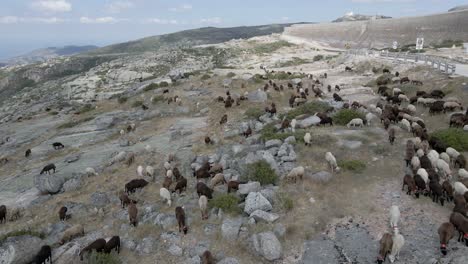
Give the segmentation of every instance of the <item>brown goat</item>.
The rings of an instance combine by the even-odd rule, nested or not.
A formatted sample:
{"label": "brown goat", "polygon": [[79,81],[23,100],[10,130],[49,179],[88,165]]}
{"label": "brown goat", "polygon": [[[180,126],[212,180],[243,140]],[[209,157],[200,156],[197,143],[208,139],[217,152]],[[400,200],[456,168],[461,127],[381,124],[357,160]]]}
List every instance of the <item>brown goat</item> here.
{"label": "brown goat", "polygon": [[134,203],[130,203],[128,206],[128,211],[130,224],[136,227],[137,224],[137,220],[138,210],[135,204]]}
{"label": "brown goat", "polygon": [[419,194],[417,192],[416,184],[413,177],[411,175],[407,174],[404,177],[403,181],[402,190],[403,191],[405,186],[407,186],[407,195],[411,195],[412,191],[418,198],[419,196]]}
{"label": "brown goat", "polygon": [[229,181],[228,184],[228,188],[227,192],[229,193],[233,190],[237,191],[239,188],[239,182],[237,181]]}
{"label": "brown goat", "polygon": [[178,222],[179,232],[184,232],[184,234],[187,234],[188,230],[188,227],[186,226],[185,215],[184,209],[181,207],[179,206],[175,208],[175,212],[177,221]]}
{"label": "brown goat", "polygon": [[67,207],[63,206],[60,209],[58,215],[59,213],[59,220],[61,221],[65,221],[67,217],[66,212],[67,214]]}
{"label": "brown goat", "polygon": [[212,144],[213,144],[213,143],[210,137],[209,136],[205,136],[205,140],[204,138],[205,144],[209,145]]}
{"label": "brown goat", "polygon": [[388,136],[390,144],[393,145],[393,144],[395,140],[395,136],[396,132],[394,127],[390,127],[392,128],[389,128],[388,132]]}
{"label": "brown goat", "polygon": [[207,250],[203,253],[202,258],[202,264],[215,264],[215,262],[214,258],[211,253],[211,252]]}
{"label": "brown goat", "polygon": [[176,167],[174,167],[172,171],[173,173],[174,178],[175,176],[176,181],[178,181],[182,176],[178,168]]}
{"label": "brown goat", "polygon": [[106,244],[106,240],[102,238],[99,238],[84,248],[83,248],[79,254],[80,256],[80,260],[83,261],[83,255],[88,252],[90,253],[93,251],[99,252],[97,253],[103,252],[104,249]]}
{"label": "brown goat", "polygon": [[453,210],[453,212],[457,212],[465,216],[467,215],[467,203],[463,195],[456,194],[454,197],[454,202],[455,206]]}
{"label": "brown goat", "polygon": [[460,213],[455,212],[451,214],[450,218],[450,222],[454,225],[456,229],[459,233],[458,241],[462,243],[462,240],[466,240],[465,241],[466,246],[468,246],[468,219]]}
{"label": "brown goat", "polygon": [[391,252],[393,246],[393,242],[392,235],[389,233],[385,233],[382,237],[380,241],[380,244],[379,255],[377,259],[378,264],[382,264],[386,259],[388,253],[392,253]]}
{"label": "brown goat", "polygon": [[1,205],[0,208],[0,223],[1,223],[5,222],[6,224],[6,219],[7,209],[5,205]]}
{"label": "brown goat", "polygon": [[169,189],[172,184],[172,182],[173,182],[171,177],[164,177],[164,180],[162,186],[167,189],[169,190]]}
{"label": "brown goat", "polygon": [[133,203],[138,203],[134,200],[130,199],[126,193],[124,192],[122,192],[119,196],[119,198],[121,202],[122,208],[125,208],[128,204]]}
{"label": "brown goat", "polygon": [[104,248],[104,252],[108,254],[114,249],[116,249],[116,250],[119,255],[120,251],[120,245],[121,247],[120,241],[120,237],[118,236],[113,236],[106,244]]}
{"label": "brown goat", "polygon": [[221,124],[219,125],[222,125],[226,123],[227,123],[227,114],[224,114],[221,119],[219,123]]}
{"label": "brown goat", "polygon": [[181,176],[181,178],[177,181],[174,191],[175,192],[179,191],[179,194],[183,192],[185,189],[186,191],[187,185],[187,180],[186,178]]}
{"label": "brown goat", "polygon": [[202,182],[198,182],[196,186],[198,196],[205,195],[208,199],[212,199],[212,196],[213,190],[208,187],[207,185]]}
{"label": "brown goat", "polygon": [[449,222],[448,222],[441,224],[442,225],[438,228],[438,232],[440,240],[440,249],[442,254],[445,255],[447,254],[447,245],[450,240],[454,237],[455,233],[455,228],[453,224]]}
{"label": "brown goat", "polygon": [[447,201],[453,201],[453,188],[449,180],[445,180],[442,185],[443,189],[443,192]]}

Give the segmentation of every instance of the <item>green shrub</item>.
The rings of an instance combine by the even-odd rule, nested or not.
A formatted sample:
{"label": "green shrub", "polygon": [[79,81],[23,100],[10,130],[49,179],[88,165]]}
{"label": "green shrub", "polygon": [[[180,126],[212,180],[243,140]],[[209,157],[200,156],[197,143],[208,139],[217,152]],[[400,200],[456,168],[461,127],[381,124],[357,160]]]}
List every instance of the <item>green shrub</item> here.
{"label": "green shrub", "polygon": [[458,151],[468,151],[468,133],[466,133],[463,129],[457,128],[447,128],[449,129],[438,130],[431,134],[431,136],[436,138],[440,140],[444,143],[449,147],[455,148]]}
{"label": "green shrub", "polygon": [[60,113],[57,111],[53,111],[49,112],[49,115],[57,115]]}
{"label": "green shrub", "polygon": [[143,101],[139,100],[137,100],[132,103],[132,107],[136,108],[137,107],[141,107],[143,105]]}
{"label": "green shrub", "polygon": [[207,80],[211,78],[211,76],[207,74],[204,74],[201,78],[201,80]]}
{"label": "green shrub", "polygon": [[239,203],[239,198],[236,196],[232,194],[219,194],[221,195],[214,196],[212,200],[209,201],[209,206],[212,208],[219,208],[223,210],[224,212],[233,213],[240,213],[240,209],[238,205]]}
{"label": "green shrub", "polygon": [[169,83],[165,81],[163,81],[159,83],[159,87],[168,87],[169,85]]}
{"label": "green shrub", "polygon": [[120,264],[121,262],[118,256],[114,254],[98,253],[95,251],[93,251],[89,256],[87,264]]}
{"label": "green shrub", "polygon": [[286,193],[282,192],[278,192],[276,195],[276,204],[278,204],[281,210],[285,211],[289,211],[293,209],[294,205],[294,200],[287,195]]}
{"label": "green shrub", "polygon": [[357,160],[343,160],[338,162],[338,165],[342,170],[349,171],[357,173],[361,173],[365,170],[366,166],[366,165],[363,161]]}
{"label": "green shrub", "polygon": [[46,238],[44,237],[46,236],[42,233],[29,230],[17,230],[6,233],[0,236],[0,244],[4,242],[7,238],[21,236],[27,235],[41,238],[42,239]]}
{"label": "green shrub", "polygon": [[278,41],[271,43],[269,43],[259,44],[254,47],[254,52],[257,53],[263,54],[266,53],[271,53],[283,47],[289,47],[294,45],[286,41],[280,40],[282,41]]}
{"label": "green shrub", "polygon": [[306,114],[308,115],[312,115],[318,112],[324,112],[331,107],[328,104],[324,102],[314,101],[315,102],[310,102],[299,106],[293,109],[286,114],[286,117],[290,120],[291,120],[300,115]]}
{"label": "green shrub", "polygon": [[156,104],[165,100],[164,96],[160,95],[156,96],[153,97],[151,102],[153,103],[151,104]]}
{"label": "green shrub", "polygon": [[123,104],[127,102],[128,98],[124,96],[120,96],[119,98],[118,96],[118,102],[119,104]]}
{"label": "green shrub", "polygon": [[444,40],[440,43],[432,45],[435,47],[433,48],[449,48],[453,47],[453,45],[460,47],[463,46],[463,41],[461,40],[455,40],[447,39],[449,40]]}
{"label": "green shrub", "polygon": [[305,130],[298,130],[297,129],[295,133],[289,132],[282,132],[278,131],[274,125],[275,124],[266,124],[260,132],[260,138],[265,141],[276,139],[282,140],[282,141],[291,136],[295,137],[297,142],[303,142],[303,138],[305,134]]}
{"label": "green shrub", "polygon": [[228,78],[232,78],[233,77],[237,75],[233,72],[229,72],[227,75]]}
{"label": "green shrub", "polygon": [[297,57],[293,57],[292,60],[284,61],[285,62],[280,62],[275,65],[277,67],[288,67],[300,65],[305,64],[310,62],[308,60]]}
{"label": "green shrub", "polygon": [[313,57],[313,61],[316,62],[314,61],[319,61],[323,59],[325,57],[322,55],[317,55]]}
{"label": "green shrub", "polygon": [[91,111],[95,109],[92,104],[85,104],[78,112],[81,114]]}
{"label": "green shrub", "polygon": [[264,109],[259,108],[255,107],[253,107],[246,110],[245,115],[250,119],[254,119],[258,120],[258,118],[264,114],[266,114],[265,113]]}
{"label": "green shrub", "polygon": [[278,177],[275,172],[266,161],[262,160],[261,160],[247,166],[247,176],[248,180],[261,182],[260,183],[260,184],[265,185],[270,184],[274,184],[278,181]]}
{"label": "green shrub", "polygon": [[154,90],[160,87],[159,86],[157,83],[152,83],[150,84],[143,89],[145,92],[148,91]]}
{"label": "green shrub", "polygon": [[352,119],[356,118],[360,118],[364,120],[365,120],[365,116],[361,113],[355,110],[351,109],[341,109],[333,116],[333,120],[335,124],[341,125],[345,125],[349,123]]}

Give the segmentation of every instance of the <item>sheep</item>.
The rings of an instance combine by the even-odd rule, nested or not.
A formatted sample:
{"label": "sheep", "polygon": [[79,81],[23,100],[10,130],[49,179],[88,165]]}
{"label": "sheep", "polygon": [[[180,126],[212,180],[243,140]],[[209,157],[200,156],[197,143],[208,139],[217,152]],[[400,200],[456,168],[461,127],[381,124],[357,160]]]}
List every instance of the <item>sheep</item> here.
{"label": "sheep", "polygon": [[423,149],[418,149],[416,153],[416,156],[419,158],[423,158],[421,157],[425,156],[425,153]]}
{"label": "sheep", "polygon": [[367,125],[369,126],[371,125],[371,121],[377,118],[374,114],[371,113],[367,113],[365,117],[366,119]]}
{"label": "sheep", "polygon": [[32,152],[31,149],[27,149],[25,153],[25,156],[26,158],[30,156]]}
{"label": "sheep", "polygon": [[200,198],[201,195],[205,195],[208,199],[212,199],[212,196],[213,190],[211,189],[202,182],[198,182],[196,186],[197,193]]}
{"label": "sheep", "polygon": [[176,184],[174,191],[175,192],[179,191],[179,194],[183,192],[182,191],[186,190],[187,184],[187,179],[183,177],[180,177]]}
{"label": "sheep", "polygon": [[419,195],[417,192],[416,185],[416,184],[413,177],[411,175],[407,174],[406,173],[403,180],[402,191],[404,191],[404,187],[407,186],[407,195],[411,195],[411,192],[413,192],[418,199]]}
{"label": "sheep", "polygon": [[390,262],[392,263],[396,260],[395,259],[399,258],[399,254],[401,249],[404,245],[405,241],[403,236],[398,232],[398,229],[395,230],[392,240],[393,240],[393,242],[392,249],[390,254],[389,257]]}
{"label": "sheep", "polygon": [[172,170],[168,170],[167,172],[166,170],[166,177],[171,178],[173,177],[173,171]]}
{"label": "sheep", "polygon": [[406,119],[402,119],[400,122],[400,123],[403,129],[404,128],[407,132],[411,132],[411,127],[410,122]]}
{"label": "sheep", "polygon": [[170,207],[172,202],[171,199],[171,195],[169,191],[165,188],[160,188],[160,197],[165,201],[167,201],[167,205]]}
{"label": "sheep", "polygon": [[413,158],[411,160],[411,166],[413,170],[413,171],[417,171],[420,167],[420,161],[418,157],[417,156],[413,156]]}
{"label": "sheep", "polygon": [[463,237],[465,241],[466,246],[468,246],[468,219],[464,216],[457,212],[453,212],[450,217],[450,221],[454,226],[459,233],[458,241],[461,242]]}
{"label": "sheep", "polygon": [[85,169],[85,172],[88,177],[100,175],[94,170],[94,168],[89,167]]}
{"label": "sheep", "polygon": [[46,165],[41,171],[40,174],[43,175],[41,174],[46,173],[50,174],[50,172],[52,169],[54,174],[56,171],[56,167],[53,163],[51,164]]}
{"label": "sheep", "polygon": [[354,118],[356,119],[352,119],[347,125],[348,128],[352,127],[351,126],[355,127],[357,126],[362,128],[364,124],[363,120],[359,118]]}
{"label": "sheep", "polygon": [[162,186],[167,189],[170,189],[170,187],[172,184],[172,178],[170,177],[164,177],[164,180]]}
{"label": "sheep", "polygon": [[448,164],[450,164],[450,157],[447,153],[443,152],[439,154],[439,158],[443,160]]}
{"label": "sheep", "polygon": [[61,221],[65,221],[67,217],[66,212],[67,214],[67,207],[63,206],[62,206],[59,211],[58,213],[59,215],[59,220]]}
{"label": "sheep", "polygon": [[90,253],[95,250],[96,252],[101,253],[104,249],[106,244],[106,240],[102,238],[99,238],[84,248],[83,248],[79,254],[81,262],[82,260],[83,262],[83,256],[84,254],[89,252]]}
{"label": "sheep", "polygon": [[145,168],[146,174],[147,176],[152,177],[154,176],[154,168],[151,166],[146,166],[146,170]]}
{"label": "sheep", "polygon": [[448,163],[447,163],[442,159],[438,159],[436,165],[437,169],[440,171],[441,171],[445,178],[446,177],[451,177],[451,171]]}
{"label": "sheep", "polygon": [[53,148],[57,150],[57,149],[61,149],[65,147],[64,146],[62,143],[58,142],[55,142],[52,144]]}
{"label": "sheep", "polygon": [[164,167],[166,171],[173,169],[172,168],[171,164],[170,163],[166,161],[164,164]]}
{"label": "sheep", "polygon": [[15,221],[19,219],[23,216],[24,210],[23,208],[17,207],[13,207],[9,209],[8,216],[8,221]]}
{"label": "sheep", "polygon": [[429,176],[427,172],[424,168],[419,168],[421,169],[418,169],[416,174],[418,175],[424,180],[425,184],[428,184],[429,180]]}
{"label": "sheep", "polygon": [[293,133],[295,133],[296,123],[297,123],[296,119],[293,119],[290,123],[291,129]]}
{"label": "sheep", "polygon": [[398,228],[398,224],[400,216],[400,211],[398,206],[394,205],[392,205],[390,209],[390,227],[394,229],[396,229]]}
{"label": "sheep", "polygon": [[305,170],[303,166],[299,166],[292,169],[286,177],[286,180],[290,181],[294,181],[295,184],[299,178],[302,182],[304,176]]}
{"label": "sheep", "polygon": [[50,246],[48,245],[43,245],[40,250],[37,254],[34,259],[34,263],[40,264],[44,263],[48,263],[50,261],[51,264],[52,262],[52,251]]}
{"label": "sheep", "polygon": [[395,140],[395,135],[396,131],[395,130],[395,126],[394,128],[393,126],[389,128],[388,132],[388,136],[390,144],[393,145],[393,144]]}
{"label": "sheep", "polygon": [[216,174],[211,180],[210,183],[210,187],[213,188],[218,184],[221,183],[223,184],[225,181],[224,175],[221,173]]}
{"label": "sheep", "polygon": [[137,222],[138,222],[137,218],[138,214],[138,210],[136,206],[133,202],[130,202],[128,205],[128,209],[127,207],[128,212],[130,225],[133,225],[135,227],[137,226]]}
{"label": "sheep", "polygon": [[201,264],[214,264],[216,263],[213,256],[212,255],[210,251],[206,250],[202,255],[201,262]]}
{"label": "sheep", "polygon": [[122,136],[125,135],[125,130],[121,129],[120,132],[121,137]]}
{"label": "sheep", "polygon": [[327,152],[325,155],[325,158],[328,164],[329,165],[332,172],[332,174],[335,170],[338,171],[341,169],[338,167],[336,159],[331,152]]}
{"label": "sheep", "polygon": [[125,184],[125,192],[130,193],[132,193],[136,191],[136,189],[143,188],[149,183],[145,180],[143,179],[135,179]]}
{"label": "sheep", "polygon": [[429,148],[430,146],[428,141],[427,140],[423,140],[420,145],[422,150],[423,150],[423,153],[427,153],[429,152]]}
{"label": "sheep", "polygon": [[410,101],[408,97],[404,94],[400,94],[399,93],[398,98],[400,101],[404,101],[409,102]]}
{"label": "sheep", "polygon": [[444,256],[447,255],[447,246],[449,241],[454,237],[455,233],[455,228],[453,224],[449,222],[444,222],[446,223],[441,224],[439,228],[438,229],[439,238],[440,242],[440,248],[441,252]]}
{"label": "sheep", "polygon": [[454,190],[454,194],[464,195],[467,191],[468,193],[468,189],[463,183],[459,182],[455,182],[453,185]]}
{"label": "sheep", "polygon": [[219,164],[215,164],[209,169],[209,173],[212,175],[216,175],[214,174],[219,173],[223,172],[223,167],[222,165],[218,163]]}
{"label": "sheep", "polygon": [[433,169],[432,163],[430,159],[429,159],[427,155],[424,155],[420,157],[420,160],[421,168],[427,169],[430,170],[428,169]]}
{"label": "sheep", "polygon": [[468,178],[468,171],[466,171],[466,170],[462,168],[463,169],[459,169],[458,172],[459,178],[464,179]]}
{"label": "sheep", "polygon": [[378,255],[377,262],[380,264],[382,264],[386,259],[387,254],[390,253],[391,253],[393,246],[393,242],[392,235],[388,233],[385,233],[380,240],[379,257]]}
{"label": "sheep", "polygon": [[118,236],[113,236],[113,237],[108,240],[110,241],[107,241],[105,246],[104,249],[104,253],[109,254],[110,254],[113,249],[117,249],[116,250],[119,255],[120,251],[121,244],[120,241],[120,237]]}
{"label": "sheep", "polygon": [[184,232],[182,233],[187,234],[188,230],[188,228],[186,225],[185,213],[183,208],[179,206],[175,208],[175,213],[178,224],[179,230],[179,232]]}
{"label": "sheep", "polygon": [[460,108],[460,110],[463,110],[463,108],[459,103],[453,102],[446,102],[443,104],[444,112],[449,111],[453,111],[457,108]]}
{"label": "sheep", "polygon": [[393,89],[392,93],[393,91],[392,95],[394,96],[399,94],[400,92],[401,94],[401,89],[397,88],[393,88]]}
{"label": "sheep", "polygon": [[232,181],[232,180],[228,182],[228,188],[227,192],[230,193],[232,189],[233,190],[238,190],[239,188],[239,182],[237,181]]}
{"label": "sheep", "polygon": [[414,105],[410,104],[407,106],[408,111],[413,114],[416,113],[416,107]]}
{"label": "sheep", "polygon": [[144,169],[143,166],[139,165],[137,168],[137,172],[138,176],[143,177],[143,173]]}
{"label": "sheep", "polygon": [[65,230],[59,242],[60,245],[62,245],[71,240],[79,236],[81,236],[85,234],[83,226],[81,224],[77,224]]}
{"label": "sheep", "polygon": [[304,142],[306,146],[310,146],[311,145],[310,141],[311,139],[311,135],[308,131],[304,136]]}
{"label": "sheep", "polygon": [[201,195],[198,202],[199,206],[201,212],[202,220],[208,219],[208,211],[207,207],[208,201],[206,196],[205,195]]}
{"label": "sheep", "polygon": [[461,154],[453,148],[452,147],[448,147],[446,150],[446,153],[452,158],[450,159],[454,159],[454,160]]}
{"label": "sheep", "polygon": [[429,159],[431,163],[432,167],[436,167],[437,166],[437,162],[439,159],[439,154],[434,150],[430,150],[428,154],[427,155],[427,156]]}

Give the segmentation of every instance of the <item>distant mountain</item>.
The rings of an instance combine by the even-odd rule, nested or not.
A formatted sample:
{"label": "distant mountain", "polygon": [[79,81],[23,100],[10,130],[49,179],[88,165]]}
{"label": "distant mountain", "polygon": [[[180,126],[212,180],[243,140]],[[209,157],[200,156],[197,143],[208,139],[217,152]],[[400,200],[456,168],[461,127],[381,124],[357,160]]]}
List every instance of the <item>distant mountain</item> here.
{"label": "distant mountain", "polygon": [[459,5],[461,6],[457,6],[453,8],[448,10],[448,12],[460,11],[464,10],[468,10],[468,5]]}
{"label": "distant mountain", "polygon": [[372,20],[379,19],[387,19],[391,18],[391,17],[380,15],[371,16],[358,14],[353,14],[355,13],[350,12],[341,17],[336,19],[337,20],[331,21],[335,23],[340,22],[360,21]]}
{"label": "distant mountain", "polygon": [[4,63],[11,65],[27,64],[31,63],[42,62],[49,60],[47,59],[55,58],[61,56],[69,56],[89,51],[99,48],[96,46],[88,45],[86,46],[75,46],[53,47],[49,47],[47,48],[34,50],[26,54],[9,59]]}
{"label": "distant mountain", "polygon": [[157,36],[153,36],[133,41],[111,45],[89,52],[89,54],[100,54],[123,53],[135,53],[149,51],[157,51],[164,48],[187,47],[195,45],[214,44],[225,42],[234,39],[245,39],[257,36],[269,35],[275,33],[282,33],[285,27],[290,27],[292,23],[286,24],[278,24],[255,26],[246,26],[227,28],[206,27],[197,29],[187,30],[169,34]]}

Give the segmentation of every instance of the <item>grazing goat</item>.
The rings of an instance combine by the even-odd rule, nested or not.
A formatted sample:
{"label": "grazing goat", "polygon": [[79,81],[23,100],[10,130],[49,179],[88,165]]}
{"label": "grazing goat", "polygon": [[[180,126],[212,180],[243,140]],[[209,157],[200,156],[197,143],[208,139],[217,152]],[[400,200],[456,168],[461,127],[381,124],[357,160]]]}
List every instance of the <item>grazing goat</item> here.
{"label": "grazing goat", "polygon": [[172,186],[172,182],[173,182],[171,177],[164,177],[164,180],[162,186],[167,189],[170,189],[171,184]]}
{"label": "grazing goat", "polygon": [[213,142],[209,136],[205,136],[204,140],[206,145],[214,144],[213,143]]}
{"label": "grazing goat", "polygon": [[300,167],[293,168],[286,177],[286,180],[289,181],[294,181],[294,183],[296,183],[298,179],[302,181],[304,176],[305,170],[303,166],[298,166]]}
{"label": "grazing goat", "polygon": [[225,183],[225,179],[223,174],[221,173],[217,173],[210,181],[210,188],[214,188],[214,186],[218,185],[216,184],[223,183],[221,184]]}
{"label": "grazing goat", "polygon": [[208,211],[207,207],[208,201],[206,196],[205,195],[201,195],[198,202],[199,206],[201,212],[202,220],[208,219]]}
{"label": "grazing goat", "polygon": [[53,164],[49,164],[47,165],[41,170],[40,174],[46,173],[50,174],[50,172],[52,169],[54,174],[56,171],[56,166]]}
{"label": "grazing goat", "polygon": [[83,226],[81,224],[77,224],[65,230],[59,242],[60,245],[62,245],[71,240],[79,236],[81,236],[85,234]]}
{"label": "grazing goat", "polygon": [[407,195],[411,195],[412,191],[416,196],[418,199],[419,195],[417,192],[416,185],[416,184],[413,177],[411,175],[407,174],[404,177],[403,181],[402,190],[403,191],[405,186],[407,186]]}
{"label": "grazing goat", "polygon": [[143,173],[144,169],[143,166],[139,165],[137,168],[137,172],[138,176],[143,177]]}
{"label": "grazing goat", "polygon": [[454,225],[456,229],[459,233],[458,240],[460,242],[462,242],[462,240],[465,240],[465,245],[468,246],[468,219],[464,216],[457,212],[455,212],[451,214],[450,218],[450,222]]}
{"label": "grazing goat", "polygon": [[327,152],[325,155],[325,158],[333,174],[334,172],[335,171],[339,171],[340,169],[337,164],[336,158],[334,156],[331,152]]}
{"label": "grazing goat", "polygon": [[135,227],[137,226],[137,222],[138,210],[136,206],[133,202],[130,202],[128,205],[128,213],[129,217],[130,225],[133,225]]}
{"label": "grazing goat", "polygon": [[353,127],[361,127],[361,129],[364,125],[364,121],[360,118],[354,118],[356,119],[352,119],[347,125],[348,128]]}
{"label": "grazing goat", "polygon": [[110,240],[106,242],[106,244],[104,248],[104,252],[108,254],[110,254],[113,249],[117,249],[116,250],[119,255],[120,251],[120,245],[121,247],[120,238],[119,236],[113,236]]}
{"label": "grazing goat", "polygon": [[169,191],[165,188],[160,188],[160,197],[164,200],[162,201],[167,201],[168,206],[170,207],[172,202],[171,197],[171,195]]}
{"label": "grazing goat", "polygon": [[226,123],[227,123],[227,114],[224,114],[221,119],[219,123],[221,124],[219,125],[222,125]]}
{"label": "grazing goat", "polygon": [[393,126],[389,128],[388,132],[388,136],[390,144],[393,145],[394,141],[395,141],[395,137],[396,131],[394,127]]}
{"label": "grazing goat", "polygon": [[213,190],[208,187],[207,185],[202,182],[198,182],[196,186],[197,193],[200,198],[201,195],[205,195],[208,199],[212,199],[212,196]]}
{"label": "grazing goat", "polygon": [[311,141],[311,135],[308,131],[304,136],[304,142],[306,146],[310,146],[311,144],[310,139]]}
{"label": "grazing goat", "polygon": [[59,215],[59,220],[61,221],[65,221],[67,218],[67,214],[66,216],[67,211],[67,207],[63,206],[62,206],[59,211],[58,213]]}
{"label": "grazing goat", "polygon": [[185,213],[183,208],[179,206],[175,208],[175,213],[178,224],[179,230],[179,232],[184,232],[182,233],[187,234],[188,230],[188,228],[186,225]]}
{"label": "grazing goat", "polygon": [[400,211],[398,206],[394,205],[392,205],[390,209],[390,227],[394,229],[398,229],[398,224],[400,216]]}
{"label": "grazing goat", "polygon": [[34,263],[39,264],[47,263],[50,261],[51,264],[52,262],[52,251],[50,246],[48,245],[43,245],[40,250],[37,254],[34,259]]}
{"label": "grazing goat", "polygon": [[186,190],[187,186],[187,180],[186,178],[181,176],[177,182],[175,188],[174,187],[174,192],[180,191],[179,192],[179,194]]}
{"label": "grazing goat", "polygon": [[392,237],[393,243],[391,253],[389,256],[389,259],[392,264],[395,260],[395,259],[399,258],[399,254],[401,250],[401,249],[404,245],[405,241],[403,236],[398,232],[398,230],[397,228],[394,232],[393,239]]}
{"label": "grazing goat", "polygon": [[453,224],[449,222],[444,222],[446,223],[441,224],[439,228],[438,229],[439,238],[440,242],[440,248],[441,252],[444,256],[447,255],[447,246],[450,240],[454,237],[455,233],[455,228]]}
{"label": "grazing goat", "polygon": [[83,255],[86,253],[90,253],[93,251],[95,251],[99,253],[103,252],[104,249],[106,244],[106,240],[102,238],[99,238],[84,248],[83,248],[79,254],[81,262],[82,260],[83,262]]}
{"label": "grazing goat", "polygon": [[148,183],[146,180],[142,179],[136,179],[132,180],[126,184],[125,185],[125,192],[128,193],[132,193],[136,191],[136,189],[142,188],[146,186]]}
{"label": "grazing goat", "polygon": [[29,157],[30,156],[32,151],[30,150],[32,149],[27,149],[25,153],[25,157]]}
{"label": "grazing goat", "polygon": [[206,250],[202,255],[201,264],[215,264],[215,262],[214,258],[211,253],[210,251]]}
{"label": "grazing goat", "polygon": [[54,149],[60,149],[64,148],[64,145],[63,144],[59,142],[56,142],[52,144]]}
{"label": "grazing goat", "polygon": [[389,233],[385,233],[380,240],[379,257],[378,255],[377,262],[380,264],[381,264],[386,260],[387,254],[391,253],[393,246],[393,242],[392,235]]}
{"label": "grazing goat", "polygon": [[233,190],[237,191],[239,188],[239,182],[237,181],[232,181],[232,180],[228,182],[228,188],[227,192],[229,193]]}

